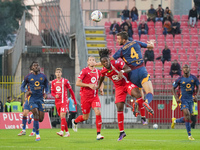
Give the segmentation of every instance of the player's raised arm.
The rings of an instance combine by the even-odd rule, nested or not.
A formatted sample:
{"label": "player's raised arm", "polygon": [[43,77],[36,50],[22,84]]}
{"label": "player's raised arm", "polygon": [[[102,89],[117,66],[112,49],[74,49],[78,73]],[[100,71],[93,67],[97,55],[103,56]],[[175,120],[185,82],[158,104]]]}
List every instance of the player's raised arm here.
{"label": "player's raised arm", "polygon": [[147,48],[151,49],[155,48],[154,47],[155,40],[149,40],[151,41],[147,41]]}
{"label": "player's raised arm", "polygon": [[119,62],[124,64],[124,65],[121,71],[119,72],[118,77],[120,79],[124,78],[123,77],[123,73],[127,73],[131,72],[131,68],[122,62]]}

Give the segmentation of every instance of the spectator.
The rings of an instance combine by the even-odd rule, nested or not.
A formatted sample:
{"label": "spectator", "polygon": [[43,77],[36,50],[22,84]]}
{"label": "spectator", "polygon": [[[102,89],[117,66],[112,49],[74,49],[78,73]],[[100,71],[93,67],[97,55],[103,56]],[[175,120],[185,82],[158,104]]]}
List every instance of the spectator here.
{"label": "spectator", "polygon": [[3,104],[1,100],[0,101],[0,112],[3,112]]}
{"label": "spectator", "polygon": [[191,124],[191,128],[194,129],[195,127],[195,126],[197,119],[198,111],[198,107],[197,102],[194,102],[193,108],[193,112],[191,116],[191,119],[192,123]]}
{"label": "spectator", "polygon": [[129,20],[129,11],[127,6],[124,7],[126,8],[122,11],[121,16],[122,21],[127,20]]}
{"label": "spectator", "polygon": [[9,95],[7,98],[7,102],[5,104],[5,112],[11,112],[11,97]]}
{"label": "spectator", "polygon": [[[197,10],[197,13],[200,14],[200,0],[194,0],[194,3]],[[200,16],[199,15],[199,17],[200,17]]]}
{"label": "spectator", "polygon": [[169,49],[167,45],[165,45],[165,47],[162,52],[162,56],[161,60],[163,63],[163,65],[165,61],[171,61],[171,50]]}
{"label": "spectator", "polygon": [[[22,112],[21,98],[19,99],[16,98],[12,103],[11,101],[11,112]],[[19,101],[20,99],[20,103]]]}
{"label": "spectator", "polygon": [[124,30],[124,26],[127,25],[129,30],[133,32],[132,27],[131,21],[129,20],[127,20],[121,24],[120,27],[123,32]]}
{"label": "spectator", "polygon": [[68,126],[68,128],[72,128],[72,118],[73,120],[76,116],[77,112],[77,107],[74,103],[74,101],[71,97],[67,99],[69,100],[69,117],[67,122]]}
{"label": "spectator", "polygon": [[144,59],[145,65],[146,67],[146,62],[149,61],[154,61],[154,51],[151,49],[147,49],[145,52]]}
{"label": "spectator", "polygon": [[131,10],[131,15],[132,21],[137,21],[138,19],[138,11],[136,7],[134,6]]}
{"label": "spectator", "polygon": [[195,7],[195,5],[189,12],[189,16],[188,17],[190,26],[193,27],[195,26],[197,19],[197,11]]}
{"label": "spectator", "polygon": [[116,22],[116,20],[114,20],[110,27],[110,34],[113,34],[115,37],[115,33],[116,35],[119,31],[120,33],[120,27],[119,26]]}
{"label": "spectator", "polygon": [[[163,34],[166,35],[169,33],[171,33],[172,29],[172,25],[171,20],[169,15],[168,14],[166,19],[165,17],[165,21],[163,25]],[[163,19],[163,21],[164,21],[164,20]]]}
{"label": "spectator", "polygon": [[147,14],[148,18],[147,21],[151,21],[155,22],[156,15],[156,11],[153,7],[153,4],[151,4],[151,8],[149,9]]}
{"label": "spectator", "polygon": [[165,16],[162,22],[164,26],[165,21],[170,21],[170,23],[172,23],[172,19],[170,15],[168,14],[166,14],[166,18]]}
{"label": "spectator", "polygon": [[156,10],[156,16],[155,21],[163,21],[164,11],[164,10],[161,6],[160,4]]}
{"label": "spectator", "polygon": [[180,34],[181,33],[180,28],[180,24],[177,20],[176,18],[175,18],[172,24],[172,29],[171,33],[172,33],[174,38],[175,34]]}
{"label": "spectator", "polygon": [[174,60],[172,64],[170,69],[170,73],[169,73],[173,79],[173,75],[176,74],[180,76],[181,76],[181,69],[180,64],[176,61],[178,60]]}
{"label": "spectator", "polygon": [[141,36],[141,34],[148,34],[148,26],[143,19],[140,25],[139,25],[138,29],[139,39]]}
{"label": "spectator", "polygon": [[171,18],[172,19],[173,19],[173,15],[171,9],[170,11],[169,7],[166,7],[165,11],[164,12],[164,17],[167,17],[168,14]]}
{"label": "spectator", "polygon": [[133,41],[132,34],[133,36],[133,32],[130,30],[129,30],[127,25],[125,25],[124,28],[123,32],[124,31],[126,31],[128,34],[129,38],[128,39],[129,41]]}

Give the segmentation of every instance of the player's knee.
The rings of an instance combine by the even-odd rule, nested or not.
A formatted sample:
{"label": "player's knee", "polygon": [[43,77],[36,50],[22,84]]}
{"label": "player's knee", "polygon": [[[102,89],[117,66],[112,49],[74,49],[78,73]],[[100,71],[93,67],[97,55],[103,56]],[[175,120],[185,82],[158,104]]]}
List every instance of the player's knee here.
{"label": "player's knee", "polygon": [[100,110],[96,110],[95,113],[95,115],[101,115],[101,111]]}
{"label": "player's knee", "polygon": [[89,116],[84,116],[83,114],[83,118],[85,121],[88,120]]}

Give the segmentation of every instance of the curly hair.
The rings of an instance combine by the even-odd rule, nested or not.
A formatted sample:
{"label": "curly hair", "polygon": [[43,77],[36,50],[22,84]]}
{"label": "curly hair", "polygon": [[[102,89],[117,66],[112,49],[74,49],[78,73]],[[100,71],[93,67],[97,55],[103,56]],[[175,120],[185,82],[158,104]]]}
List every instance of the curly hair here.
{"label": "curly hair", "polygon": [[100,60],[105,57],[109,57],[110,53],[111,55],[111,50],[106,48],[104,49],[98,49],[100,58]]}
{"label": "curly hair", "polygon": [[37,61],[33,61],[30,66],[29,69],[32,70],[32,67],[34,63],[39,63]]}

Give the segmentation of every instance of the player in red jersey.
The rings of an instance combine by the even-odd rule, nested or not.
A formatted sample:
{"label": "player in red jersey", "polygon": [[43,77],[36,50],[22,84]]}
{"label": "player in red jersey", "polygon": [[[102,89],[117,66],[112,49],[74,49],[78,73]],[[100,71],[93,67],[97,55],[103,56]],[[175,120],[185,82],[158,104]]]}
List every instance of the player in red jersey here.
{"label": "player in red jersey", "polygon": [[[78,116],[77,118],[72,120],[72,128],[76,133],[77,131],[77,123],[82,122],[89,119],[90,110],[92,107],[94,111],[96,116],[96,120],[97,136],[97,140],[100,140],[104,138],[105,137],[100,134],[102,122],[101,115],[101,110],[100,112],[101,105],[98,94],[98,90],[96,90],[100,76],[100,71],[94,67],[95,62],[95,58],[93,57],[89,57],[87,63],[88,63],[88,67],[84,68],[80,73],[77,80],[76,85],[81,87],[80,93],[81,99],[81,107],[83,115]],[[102,95],[103,93],[103,85],[100,89],[101,93]]]}
{"label": "player in red jersey", "polygon": [[106,76],[112,80],[115,86],[115,102],[117,107],[118,121],[118,126],[120,131],[120,135],[119,136],[118,141],[121,141],[126,135],[124,131],[124,116],[123,111],[127,93],[129,93],[129,94],[137,99],[136,101],[138,102],[141,115],[143,122],[146,122],[145,111],[145,109],[143,105],[144,100],[143,100],[142,96],[138,87],[132,83],[127,79],[128,75],[126,73],[130,72],[131,70],[131,68],[129,67],[123,62],[115,60],[109,60],[109,56],[111,52],[109,49],[100,49],[99,52],[101,64],[104,66],[101,71],[101,76],[99,84],[100,87],[105,77]]}
{"label": "player in red jersey", "polygon": [[60,116],[61,120],[61,131],[56,133],[59,134],[57,135],[63,136],[64,129],[66,133],[64,136],[65,137],[69,137],[70,135],[69,133],[67,124],[66,119],[66,115],[67,97],[67,89],[68,89],[70,93],[74,100],[75,105],[76,105],[76,101],[74,93],[68,80],[64,78],[62,78],[62,68],[56,68],[55,75],[56,75],[56,79],[52,81],[51,86],[51,94],[54,98],[55,96],[55,103],[58,114]]}

